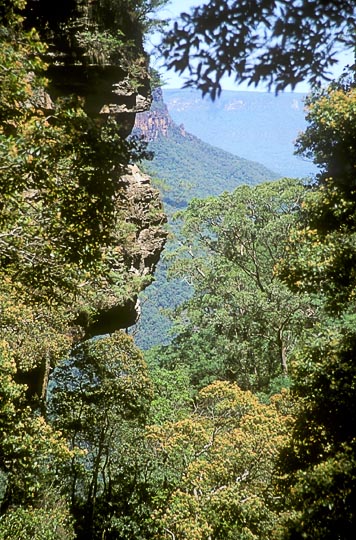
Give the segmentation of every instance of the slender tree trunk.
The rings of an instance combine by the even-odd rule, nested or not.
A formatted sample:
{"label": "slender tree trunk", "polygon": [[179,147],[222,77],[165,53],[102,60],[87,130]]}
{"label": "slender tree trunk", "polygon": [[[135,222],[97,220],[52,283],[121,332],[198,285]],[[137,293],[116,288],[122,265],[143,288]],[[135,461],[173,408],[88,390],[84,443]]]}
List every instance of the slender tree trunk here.
{"label": "slender tree trunk", "polygon": [[288,374],[288,369],[287,360],[286,349],[283,337],[283,326],[278,329],[277,337],[277,341],[279,349],[280,358],[280,362],[283,375],[287,376]]}

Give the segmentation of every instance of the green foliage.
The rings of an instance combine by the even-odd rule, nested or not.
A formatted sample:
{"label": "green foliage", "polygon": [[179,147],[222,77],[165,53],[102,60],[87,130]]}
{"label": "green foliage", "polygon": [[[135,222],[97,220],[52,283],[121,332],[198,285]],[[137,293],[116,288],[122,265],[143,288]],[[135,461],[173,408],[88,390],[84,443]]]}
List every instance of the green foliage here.
{"label": "green foliage", "polygon": [[72,456],[60,433],[47,424],[42,416],[34,415],[28,404],[25,393],[24,385],[16,383],[14,377],[17,371],[13,353],[6,342],[2,340],[0,349],[1,375],[0,385],[1,389],[0,440],[0,467],[5,476],[5,488],[2,497],[2,505],[6,508],[11,505],[30,505],[42,500],[46,491],[52,486],[53,491],[61,485],[62,481],[61,474]]}
{"label": "green foliage", "polygon": [[19,10],[23,10],[26,5],[26,0],[11,0],[7,2],[3,2],[0,6],[0,22],[6,21],[9,27],[15,27],[21,21],[21,17],[19,17]]}
{"label": "green foliage", "polygon": [[114,244],[119,242],[124,246],[128,233],[123,209],[119,207],[123,192],[114,179],[119,177],[132,157],[133,143],[127,143],[119,136],[117,123],[113,120],[101,127],[87,117],[78,103],[68,102],[57,103],[55,112],[47,117],[41,109],[40,99],[45,81],[40,75],[45,66],[38,56],[44,49],[34,32],[16,34],[4,27],[1,36],[0,61],[3,67],[1,75],[0,118],[1,195],[2,201],[0,220],[2,230],[0,238],[1,250],[1,271],[4,277],[9,278],[22,294],[28,293],[32,300],[61,300],[70,293],[78,294],[78,288],[89,279],[89,272],[96,272],[96,281],[109,280],[109,273],[115,270],[124,271],[123,255],[115,255]]}
{"label": "green foliage", "polygon": [[167,4],[168,0],[100,0],[92,8],[92,22],[100,28],[106,28],[113,29],[122,27],[125,20],[129,17],[138,25],[142,34],[147,32],[159,23],[152,18],[159,10],[159,8]]}
{"label": "green foliage", "polygon": [[3,540],[12,540],[16,538],[16,540],[72,540],[75,538],[70,516],[67,507],[60,501],[56,501],[56,505],[46,508],[26,508],[20,507],[0,517],[0,538]]}
{"label": "green foliage", "polygon": [[181,246],[173,256],[173,274],[187,280],[193,287],[193,296],[178,308],[176,332],[172,345],[157,351],[157,357],[162,364],[175,365],[180,362],[189,366],[193,384],[200,387],[218,378],[236,381],[241,387],[266,392],[275,377],[287,375],[289,358],[306,325],[312,324],[316,316],[316,309],[309,296],[295,295],[275,276],[274,267],[287,250],[289,231],[298,216],[298,210],[306,190],[298,181],[285,179],[274,183],[266,183],[255,187],[241,186],[231,194],[225,193],[219,197],[192,201],[186,211],[180,215],[183,220],[177,243]]}
{"label": "green foliage", "polygon": [[[107,526],[95,514],[96,480],[106,452],[100,445],[100,437],[115,415],[128,442],[125,451],[143,438],[135,432],[143,421],[150,396],[150,387],[142,357],[128,338],[111,338],[90,353],[90,345],[82,346],[102,378],[113,378],[112,385],[103,383],[100,393],[94,384],[83,398],[93,400],[83,410],[87,415],[88,445],[68,441],[66,431],[59,432],[47,414],[47,385],[50,372],[68,356],[79,329],[74,322],[80,309],[89,307],[93,311],[131,298],[142,287],[142,281],[129,273],[128,262],[135,248],[135,226],[129,223],[130,216],[119,180],[139,150],[137,143],[123,140],[117,120],[111,119],[105,124],[87,116],[79,99],[73,97],[52,103],[48,96],[43,57],[52,58],[50,49],[39,39],[37,31],[30,29],[31,21],[45,21],[50,10],[62,25],[61,16],[70,3],[60,3],[57,10],[43,2],[27,2],[28,10],[34,16],[26,18],[27,31],[18,12],[25,9],[25,2],[15,0],[0,6],[0,176],[0,275],[0,466],[1,538],[50,540],[57,538],[69,540],[74,537],[72,523],[73,511],[82,505],[93,530],[93,517],[99,521],[98,528]],[[122,450],[117,468],[128,476],[129,466],[125,466],[123,436],[117,431],[115,442]],[[77,485],[76,474],[80,483],[77,507],[67,508],[72,494],[68,491],[68,482]],[[122,371],[117,374],[114,370],[119,350]],[[53,28],[38,25],[38,31],[47,35]],[[103,515],[111,515],[109,495]],[[44,8],[43,17],[38,19],[34,8]],[[125,498],[118,487],[118,507]],[[80,499],[87,487],[88,503]],[[135,470],[132,464],[131,484],[134,484]],[[96,415],[93,403],[97,398],[99,406]],[[100,354],[105,365],[100,372]],[[115,481],[129,490],[116,476]],[[112,409],[105,408],[105,398]],[[72,399],[73,412],[78,412]],[[67,378],[74,374],[68,369]],[[121,399],[121,406],[114,406]]]}
{"label": "green foliage", "polygon": [[[149,423],[154,424],[160,424],[170,421],[172,422],[180,420],[188,416],[191,411],[193,396],[193,392],[190,383],[189,372],[187,368],[183,366],[179,366],[175,369],[169,370],[153,365],[149,365],[150,375],[154,388],[154,395],[151,403]],[[155,354],[154,349],[146,353],[145,357],[150,364],[150,358],[155,359]]]}
{"label": "green foliage", "polygon": [[[191,199],[195,197],[202,198],[220,195],[223,191],[232,190],[242,184],[253,185],[277,178],[277,175],[259,163],[240,158],[204,143],[195,137],[184,132],[180,127],[174,125],[168,128],[167,136],[160,136],[155,140],[150,142],[148,148],[154,155],[153,160],[144,162],[144,167],[152,177],[154,185],[160,190],[166,213],[170,216],[178,209],[185,208]],[[180,279],[166,279],[169,265],[163,256],[155,273],[155,281],[141,296],[143,308],[141,317],[134,332],[136,342],[142,349],[146,350],[155,345],[168,344],[171,339],[171,322],[165,311],[174,309],[191,295],[191,287]],[[164,106],[163,101],[153,101],[152,110],[160,114]],[[175,241],[169,238],[165,249],[165,253],[175,249]]]}
{"label": "green foliage", "polygon": [[189,134],[182,134],[179,127],[175,126],[167,137],[161,136],[154,141],[150,142],[148,147],[157,157],[145,165],[149,174],[164,181],[164,185],[161,188],[163,201],[167,206],[169,212],[186,206],[191,199],[219,195],[224,191],[234,190],[240,184],[254,185],[269,180],[277,179],[277,175],[259,163],[240,158],[222,150],[204,143],[197,138]]}
{"label": "green foliage", "polygon": [[[56,417],[55,423],[66,432],[77,427],[85,433],[94,427],[91,416],[96,413],[95,425],[100,426],[104,423],[100,417],[101,411],[104,416],[110,413],[127,418],[144,416],[151,395],[149,382],[145,364],[141,354],[134,344],[131,338],[122,332],[117,332],[111,335],[83,342],[74,349],[72,358],[60,364],[54,372],[54,386],[51,392],[51,407]],[[62,399],[64,391],[66,398]]]}
{"label": "green foliage", "polygon": [[294,288],[318,290],[324,293],[328,308],[337,313],[344,310],[348,304],[353,305],[356,275],[354,270],[356,257],[355,248],[355,183],[353,165],[356,161],[355,136],[356,90],[347,83],[340,86],[334,85],[323,91],[316,94],[309,99],[308,112],[309,127],[298,140],[298,152],[308,156],[315,155],[315,161],[321,169],[319,180],[320,185],[308,198],[304,212],[305,227],[295,233],[293,241],[301,251],[293,250],[292,256],[288,258],[288,268],[283,269],[283,273]]}
{"label": "green foliage", "polygon": [[93,31],[91,32],[86,30],[76,34],[79,46],[84,48],[91,63],[100,65],[111,64],[119,61],[124,44],[124,42],[121,38],[121,32],[116,36],[111,35],[108,31],[98,32],[100,31]]}
{"label": "green foliage", "polygon": [[[192,290],[189,284],[179,279],[168,278],[168,268],[164,253],[155,271],[154,282],[144,291],[140,295],[140,299],[142,307],[142,312],[140,318],[132,332],[136,343],[143,350],[148,352],[153,347],[164,345],[168,345],[171,341],[174,334],[170,314],[172,310],[176,308],[189,298]],[[173,250],[174,244],[168,241],[165,248],[165,254],[171,245]]]}
{"label": "green foliage", "polygon": [[296,473],[292,499],[287,505],[293,507],[295,511],[288,510],[283,517],[285,527],[282,531],[282,538],[304,538],[306,530],[310,536],[316,539],[331,539],[337,537],[343,539],[353,539],[355,518],[354,503],[354,496],[356,469],[355,456],[355,448],[346,446],[340,447],[340,452],[328,457],[319,463],[310,467],[307,472],[303,471]]}
{"label": "green foliage", "polygon": [[184,86],[194,86],[201,90],[203,95],[208,93],[213,99],[221,92],[221,80],[224,75],[233,75],[238,83],[244,82],[255,85],[264,84],[278,92],[290,86],[293,90],[298,82],[307,81],[314,85],[329,77],[331,68],[336,62],[335,53],[339,46],[351,49],[354,45],[355,19],[355,7],[353,1],[335,0],[326,3],[320,0],[311,1],[283,0],[276,2],[265,0],[258,2],[243,1],[235,2],[210,0],[206,3],[193,8],[190,13],[182,13],[180,19],[164,38],[161,49],[169,67],[181,73],[187,72],[189,77]]}
{"label": "green foliage", "polygon": [[[44,493],[52,485],[54,490],[61,487],[64,477],[63,469],[73,458],[63,438],[43,418],[48,373],[70,348],[72,339],[67,328],[75,315],[72,303],[74,299],[82,302],[99,290],[102,294],[109,285],[117,282],[119,299],[128,291],[120,285],[126,272],[122,253],[118,254],[116,242],[124,249],[131,241],[132,228],[124,224],[123,213],[118,204],[120,192],[111,175],[123,172],[131,154],[128,145],[119,137],[117,127],[114,123],[101,127],[87,117],[78,103],[58,103],[54,114],[46,117],[40,107],[45,81],[42,76],[44,65],[40,57],[45,48],[33,30],[27,33],[16,27],[1,27],[1,102],[0,106],[1,204],[1,273],[4,282],[1,287],[1,334],[6,364],[1,371],[1,468],[5,486],[2,491],[2,512],[12,505],[23,505],[24,516],[16,509],[6,512],[3,521],[6,532],[20,522],[25,530],[31,519],[46,522],[41,510],[32,512],[29,505],[42,505]],[[120,281],[115,278],[115,272],[120,273]]]}
{"label": "green foliage", "polygon": [[157,458],[161,459],[166,479],[174,488],[154,514],[163,527],[163,532],[154,538],[189,538],[200,539],[213,538],[217,540],[229,538],[269,538],[277,517],[273,509],[274,499],[277,495],[273,487],[274,464],[280,448],[288,437],[288,429],[292,418],[279,412],[280,401],[288,401],[286,395],[277,397],[274,403],[268,406],[263,405],[249,392],[243,392],[235,385],[222,382],[216,382],[198,393],[194,412],[190,417],[174,423],[170,422],[149,428],[148,435],[151,445],[156,446]]}
{"label": "green foliage", "polygon": [[355,329],[355,275],[353,270],[355,223],[355,194],[354,181],[355,145],[354,128],[355,90],[351,85],[334,85],[310,98],[308,115],[310,126],[299,142],[299,151],[313,154],[321,169],[319,184],[305,201],[301,224],[293,231],[289,255],[280,265],[280,273],[293,289],[320,294],[325,314],[314,330],[308,333],[307,341],[296,356],[293,390],[301,405],[293,433],[292,442],[280,456],[287,510],[281,535],[286,539],[310,537],[323,540],[337,537],[344,540],[353,538],[355,526],[355,510],[353,496],[356,486],[355,457],[355,361],[356,342]]}
{"label": "green foliage", "polygon": [[[135,528],[134,507],[135,500],[139,507],[140,492],[135,479],[139,473],[137,463],[140,459],[139,450],[143,443],[142,429],[152,395],[151,386],[142,356],[130,337],[118,331],[110,336],[85,342],[75,349],[71,358],[58,366],[54,373],[50,394],[49,412],[53,425],[62,432],[71,448],[80,450],[72,461],[66,475],[67,489],[70,495],[72,508],[77,521],[76,527],[79,538],[99,538],[116,530],[117,538],[131,538]],[[131,518],[133,526],[128,526]]]}
{"label": "green foliage", "polygon": [[[232,194],[190,203],[180,234],[181,247],[174,272],[194,285],[195,295],[184,304],[178,335],[170,348],[149,354],[151,375],[132,339],[122,332],[80,343],[70,352],[76,331],[73,320],[82,306],[93,311],[106,302],[131,297],[142,285],[129,275],[127,264],[136,237],[118,181],[136,150],[121,138],[114,120],[103,126],[89,119],[76,99],[58,101],[48,117],[42,109],[46,81],[43,77],[45,48],[34,31],[23,31],[18,13],[26,6],[21,0],[13,0],[0,8],[5,24],[0,29],[0,145],[1,171],[0,406],[0,538],[27,540],[141,540],[171,538],[264,540],[309,538],[351,540],[354,534],[355,446],[355,274],[350,267],[354,261],[354,138],[355,93],[351,85],[335,86],[308,101],[310,127],[298,142],[300,151],[313,156],[322,168],[318,186],[307,194],[299,182],[287,180],[255,187],[242,186]],[[78,45],[83,63],[86,49],[97,39],[92,52],[109,55],[113,44],[117,67],[124,69],[140,39],[148,12],[163,1],[104,0],[80,4],[83,18],[71,28],[67,15],[78,15],[77,3],[50,3],[28,1],[35,22],[58,43],[63,36],[84,35],[88,42]],[[308,74],[316,74],[318,62],[326,58],[318,47],[336,21],[336,42],[349,4],[330,3],[320,17],[319,3],[300,4],[294,24],[312,7],[316,8],[291,38]],[[283,3],[278,25],[270,28],[276,40],[284,37],[283,18],[292,15],[295,3]],[[220,376],[261,392],[261,400],[234,384],[217,380],[197,393],[195,389]],[[274,390],[289,381],[286,369],[294,378],[295,405],[286,391],[274,396]],[[313,23],[320,36],[307,31],[305,49],[299,49],[298,33]],[[283,65],[271,82],[296,81]],[[316,61],[309,68],[306,55],[313,38]],[[271,76],[255,70],[249,74],[255,82]],[[259,12],[245,13],[247,21],[258,21]],[[142,58],[131,69],[139,80]],[[291,294],[281,277],[298,293]],[[52,371],[51,383],[47,394],[47,379]],[[132,43],[125,40],[134,28]],[[276,483],[277,458],[280,476]]]}
{"label": "green foliage", "polygon": [[305,537],[306,533],[316,539],[331,539],[337,536],[342,539],[351,539],[354,533],[355,519],[354,495],[356,478],[355,447],[355,429],[353,420],[355,413],[355,391],[354,384],[356,373],[354,362],[355,348],[354,317],[350,326],[346,321],[332,320],[329,328],[320,326],[318,334],[311,334],[303,349],[297,354],[294,393],[301,401],[300,411],[297,417],[291,444],[281,453],[280,467],[285,475],[281,483],[285,499],[285,510],[281,537],[288,539]]}
{"label": "green foliage", "polygon": [[41,39],[49,44],[49,58],[56,56],[57,66],[81,66],[88,69],[91,65],[113,68],[121,79],[125,78],[129,88],[134,91],[144,84],[147,72],[147,59],[143,51],[142,45],[143,35],[152,31],[162,26],[162,21],[155,16],[160,7],[165,4],[168,0],[143,0],[139,1],[125,0],[100,0],[93,2],[84,2],[77,0],[69,2],[54,0],[49,7],[47,0],[28,0],[25,9],[25,24],[27,28],[34,27],[39,29]]}

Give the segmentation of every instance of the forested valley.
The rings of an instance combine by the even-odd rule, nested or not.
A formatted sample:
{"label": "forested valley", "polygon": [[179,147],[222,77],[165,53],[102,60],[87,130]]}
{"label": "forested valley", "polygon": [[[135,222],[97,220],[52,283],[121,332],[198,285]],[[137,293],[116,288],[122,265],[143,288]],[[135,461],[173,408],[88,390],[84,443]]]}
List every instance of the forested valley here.
{"label": "forested valley", "polygon": [[[233,168],[239,179],[210,197],[189,177],[167,190],[170,178],[148,179],[150,147],[132,133],[136,115],[150,108],[152,90],[160,84],[143,46],[145,35],[162,26],[158,13],[165,0],[74,0],[49,3],[43,0],[7,0],[0,7],[0,540],[352,540],[355,531],[356,399],[356,89],[353,65],[337,81],[324,82],[323,76],[332,63],[332,45],[355,46],[355,8],[352,1],[252,2],[210,1],[187,14],[170,30],[164,30],[161,51],[171,69],[190,72],[189,84],[217,99],[222,75],[234,71],[237,82],[265,83],[277,92],[306,79],[314,88],[306,99],[306,130],[298,136],[295,152],[312,160],[319,170],[314,178],[278,178],[264,167],[239,159],[221,166],[213,149],[212,174],[222,186]],[[188,289],[172,311],[172,333],[170,341],[141,351],[130,332],[139,318],[138,298],[153,281],[158,260],[164,256],[171,278],[185,283]],[[166,176],[177,152],[181,166],[190,146],[198,157],[203,150],[195,137],[178,150],[179,134],[175,131],[173,147],[164,140]],[[183,192],[184,180],[193,188],[193,198]],[[164,252],[167,234],[175,239]],[[175,223],[168,231],[166,212]]]}

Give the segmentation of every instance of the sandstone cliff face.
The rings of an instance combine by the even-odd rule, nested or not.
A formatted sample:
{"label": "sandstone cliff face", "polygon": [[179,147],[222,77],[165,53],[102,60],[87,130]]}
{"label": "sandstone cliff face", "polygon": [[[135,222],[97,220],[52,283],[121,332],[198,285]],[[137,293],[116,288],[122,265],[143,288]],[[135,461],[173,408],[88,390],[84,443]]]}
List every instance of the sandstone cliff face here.
{"label": "sandstone cliff face", "polygon": [[142,173],[137,166],[131,166],[127,174],[122,177],[122,181],[127,185],[126,198],[128,213],[128,221],[136,226],[136,240],[134,244],[134,249],[131,258],[131,266],[130,270],[137,275],[148,275],[153,273],[158,262],[167,234],[163,226],[167,220],[166,216],[163,212],[159,192],[151,187],[150,177]]}
{"label": "sandstone cliff face", "polygon": [[163,96],[161,88],[158,88],[153,91],[153,96],[151,107],[149,111],[142,112],[136,115],[133,131],[136,135],[143,137],[144,140],[149,142],[156,140],[159,136],[167,137],[170,130],[178,129],[181,135],[185,136],[186,134],[185,129],[183,125],[179,126],[176,125],[170,115],[167,107],[163,100]]}
{"label": "sandstone cliff face", "polygon": [[[151,104],[151,97],[147,58],[142,45],[142,36],[133,14],[124,9],[124,0],[111,3],[115,11],[102,13],[99,0],[28,0],[26,11],[26,25],[37,28],[41,37],[49,46],[46,57],[49,66],[47,74],[51,82],[48,95],[39,96],[43,108],[49,111],[55,109],[55,100],[60,96],[75,94],[84,102],[84,109],[89,116],[105,121],[108,116],[116,116],[120,126],[120,135],[125,138],[131,133],[137,113],[148,110]],[[133,226],[134,233],[128,247],[118,246],[123,252],[124,265],[131,276],[141,277],[153,274],[167,237],[163,225],[166,220],[157,191],[152,188],[149,177],[141,173],[137,167],[131,165],[124,176],[112,180],[121,184],[120,210],[124,209],[124,220]],[[98,306],[93,306],[95,313],[88,316],[86,311],[80,314],[74,326],[83,328],[74,331],[79,339],[110,332],[133,325],[140,314],[136,295],[120,299],[108,290]],[[110,39],[121,27],[124,31],[126,43],[120,44],[113,61],[112,47],[104,49],[105,39]],[[102,31],[97,39],[97,27]],[[100,35],[105,37],[100,43]],[[93,45],[94,37],[98,42]],[[108,34],[107,29],[113,33]]]}
{"label": "sandstone cliff face", "polygon": [[[101,13],[99,0],[28,0],[26,10],[26,24],[30,27],[34,26],[38,29],[41,37],[49,45],[46,57],[52,98],[73,94],[83,99],[85,112],[92,117],[99,116],[105,119],[108,114],[119,116],[122,136],[128,136],[133,128],[136,113],[150,109],[151,98],[147,56],[143,49],[141,32],[133,14],[128,11],[123,0],[117,0],[117,8],[110,19],[109,5],[106,9],[107,14],[106,19]],[[120,54],[112,55],[111,52],[115,46],[114,40],[108,37],[107,30],[111,30],[114,34],[121,31],[126,35],[121,41],[130,43],[120,59]],[[102,39],[96,28],[102,29]],[[119,50],[121,42],[117,45]]]}
{"label": "sandstone cliff face", "polygon": [[[131,166],[128,171],[120,180],[124,187],[124,197],[122,202],[126,208],[127,222],[133,226],[134,232],[134,239],[130,244],[130,248],[124,253],[129,272],[134,277],[151,276],[154,272],[167,238],[167,232],[164,227],[167,219],[163,212],[159,192],[151,186],[150,177],[142,173],[137,166]],[[140,316],[140,306],[137,296],[131,297],[120,303],[117,302],[117,298],[108,291],[100,308],[96,311],[95,315],[90,317],[85,326],[86,331],[85,338],[112,332],[121,328],[126,328],[135,324]]]}

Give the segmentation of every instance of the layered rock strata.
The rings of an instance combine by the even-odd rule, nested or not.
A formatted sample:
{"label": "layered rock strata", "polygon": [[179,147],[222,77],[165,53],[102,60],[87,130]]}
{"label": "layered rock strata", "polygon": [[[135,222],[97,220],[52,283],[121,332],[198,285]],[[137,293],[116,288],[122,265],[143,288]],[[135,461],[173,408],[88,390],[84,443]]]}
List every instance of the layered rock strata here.
{"label": "layered rock strata", "polygon": [[140,112],[136,115],[133,133],[141,137],[148,142],[154,141],[160,137],[160,136],[167,137],[170,131],[178,129],[181,135],[186,136],[187,135],[183,125],[177,126],[170,115],[167,107],[164,102],[161,88],[157,88],[153,91],[152,98],[153,96],[152,103],[150,110]]}
{"label": "layered rock strata", "polygon": [[[134,239],[130,243],[130,249],[126,251],[124,256],[131,275],[138,278],[152,276],[154,272],[167,238],[167,232],[164,225],[168,219],[163,211],[159,192],[151,186],[150,177],[142,173],[138,167],[134,165],[129,167],[127,174],[123,175],[120,180],[124,189],[123,203],[126,209],[127,216],[126,221],[133,226]],[[130,327],[136,323],[140,314],[140,304],[136,295],[121,303],[117,303],[117,298],[108,291],[102,305],[94,315],[83,321],[82,325],[85,329],[85,338],[112,332],[116,330]]]}

